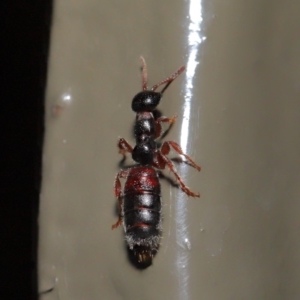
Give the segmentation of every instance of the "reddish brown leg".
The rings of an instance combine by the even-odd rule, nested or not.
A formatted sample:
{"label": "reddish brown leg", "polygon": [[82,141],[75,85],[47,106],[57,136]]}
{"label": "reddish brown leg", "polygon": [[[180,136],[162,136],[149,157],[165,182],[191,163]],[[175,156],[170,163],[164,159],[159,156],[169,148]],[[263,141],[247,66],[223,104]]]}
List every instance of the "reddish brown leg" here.
{"label": "reddish brown leg", "polygon": [[199,171],[201,170],[201,167],[196,164],[188,155],[184,154],[181,148],[176,142],[171,141],[168,141],[164,142],[161,148],[161,150],[162,154],[167,155],[170,151],[170,146],[172,146],[172,147],[178,154],[182,155],[188,160],[192,167],[193,167]]}
{"label": "reddish brown leg", "polygon": [[170,126],[167,130],[171,129],[170,128],[175,122],[177,118],[177,115],[174,115],[174,116],[170,118],[164,116],[157,118],[155,122],[156,128],[156,132],[155,139],[161,136],[162,128],[161,123],[169,123],[170,125]]}
{"label": "reddish brown leg", "polygon": [[147,85],[147,67],[145,59],[141,56],[140,58],[142,63],[142,87],[143,91],[147,91],[148,90]]}
{"label": "reddish brown leg", "polygon": [[166,165],[167,165],[170,170],[175,176],[183,192],[187,194],[189,196],[196,197],[200,197],[200,195],[201,194],[192,192],[183,182],[181,178],[176,171],[174,166],[170,159],[165,156],[161,151],[157,151],[157,155],[156,160],[153,164],[153,166],[162,169],[164,169]]}
{"label": "reddish brown leg", "polygon": [[123,206],[122,197],[122,192],[120,178],[126,178],[128,174],[129,170],[124,170],[119,171],[115,179],[114,186],[114,191],[115,195],[118,199],[119,216],[118,221],[114,224],[112,225],[112,229],[114,229],[121,225],[123,216],[122,213],[122,204]]}
{"label": "reddish brown leg", "polygon": [[175,123],[176,119],[177,119],[177,115],[172,116],[174,117],[169,118],[164,116],[160,117],[156,120],[156,123],[160,124],[161,123],[168,123],[172,124]]}
{"label": "reddish brown leg", "polygon": [[118,143],[119,153],[120,153],[124,155],[128,152],[128,153],[132,153],[133,150],[131,146],[124,138],[120,138]]}

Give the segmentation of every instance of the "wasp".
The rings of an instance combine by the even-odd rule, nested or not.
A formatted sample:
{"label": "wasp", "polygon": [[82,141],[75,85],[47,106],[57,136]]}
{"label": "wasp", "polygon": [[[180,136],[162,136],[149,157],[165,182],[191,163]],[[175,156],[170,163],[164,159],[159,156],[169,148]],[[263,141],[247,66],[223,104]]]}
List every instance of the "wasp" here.
{"label": "wasp", "polygon": [[[141,56],[142,68],[142,91],[134,96],[131,105],[132,110],[136,113],[136,117],[134,127],[134,135],[136,144],[133,148],[124,138],[119,138],[118,144],[119,152],[124,155],[129,152],[133,159],[137,164],[127,169],[119,171],[116,176],[114,184],[114,191],[115,195],[118,200],[119,216],[118,221],[111,227],[114,229],[123,224],[126,239],[129,249],[133,251],[134,256],[139,264],[150,265],[153,257],[157,252],[162,231],[161,198],[161,190],[158,171],[167,167],[174,175],[182,191],[189,196],[194,197],[200,197],[199,193],[192,192],[184,183],[176,171],[174,166],[168,155],[171,148],[180,155],[186,158],[190,166],[194,167],[198,172],[201,169],[189,156],[184,153],[179,145],[173,141],[164,141],[160,147],[156,140],[162,136],[162,123],[168,123],[171,127],[177,117],[176,115],[170,118],[163,116],[155,118],[153,112],[159,104],[166,90],[173,81],[185,70],[184,66],[180,67],[174,74],[155,85],[150,90],[147,86],[147,68],[145,59]],[[123,191],[122,190],[120,179],[125,178],[125,185]],[[157,88],[163,86],[160,92],[156,92]]]}

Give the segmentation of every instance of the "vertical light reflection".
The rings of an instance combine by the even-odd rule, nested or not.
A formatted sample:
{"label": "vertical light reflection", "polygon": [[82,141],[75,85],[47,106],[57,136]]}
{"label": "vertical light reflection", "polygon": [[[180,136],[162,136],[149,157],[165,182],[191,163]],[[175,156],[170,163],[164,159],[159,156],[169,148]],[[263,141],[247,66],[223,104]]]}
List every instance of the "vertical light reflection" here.
{"label": "vertical light reflection", "polygon": [[[187,60],[184,94],[183,115],[180,138],[180,144],[184,152],[187,153],[187,148],[189,137],[189,132],[191,108],[191,104],[193,96],[193,82],[196,68],[199,62],[197,59],[199,50],[199,46],[205,39],[205,37],[201,35],[201,27],[203,18],[202,5],[202,0],[189,0],[189,23],[187,35],[187,51],[188,55]],[[190,240],[187,219],[187,210],[186,206],[187,202],[187,196],[180,192],[176,200],[176,226],[177,252],[177,265],[179,285],[178,283],[179,291],[179,299],[190,299],[189,290],[189,252],[192,246]],[[180,167],[180,173],[184,178],[186,173],[184,167]]]}

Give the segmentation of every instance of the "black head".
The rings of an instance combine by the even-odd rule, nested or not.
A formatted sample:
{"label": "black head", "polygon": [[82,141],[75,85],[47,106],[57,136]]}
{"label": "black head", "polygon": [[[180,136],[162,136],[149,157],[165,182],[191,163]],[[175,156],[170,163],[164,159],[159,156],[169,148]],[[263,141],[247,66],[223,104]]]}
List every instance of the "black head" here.
{"label": "black head", "polygon": [[133,98],[132,103],[132,110],[135,112],[152,112],[158,105],[162,97],[162,93],[158,92],[150,91],[144,91],[140,92]]}
{"label": "black head", "polygon": [[[133,98],[132,103],[132,110],[135,112],[152,112],[158,105],[161,99],[164,92],[168,87],[186,68],[183,66],[177,70],[174,74],[155,85],[149,90],[147,86],[147,68],[145,60],[142,56],[141,58],[142,64],[142,85],[143,91],[139,93]],[[155,92],[156,89],[163,85],[165,85],[160,92]]]}

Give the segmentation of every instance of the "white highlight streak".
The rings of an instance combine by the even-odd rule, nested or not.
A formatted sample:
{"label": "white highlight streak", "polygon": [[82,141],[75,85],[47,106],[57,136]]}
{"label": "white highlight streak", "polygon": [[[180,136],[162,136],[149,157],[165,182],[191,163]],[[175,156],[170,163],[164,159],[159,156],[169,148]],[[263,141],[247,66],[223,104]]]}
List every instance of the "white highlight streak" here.
{"label": "white highlight streak", "polygon": [[[202,13],[202,0],[190,0],[189,5],[189,16],[190,22],[188,28],[188,58],[186,71],[183,112],[183,118],[180,139],[180,144],[184,152],[187,153],[187,147],[189,138],[190,126],[191,103],[193,95],[193,82],[196,68],[199,63],[197,60],[199,50],[199,46],[205,39],[205,37],[201,37],[201,24],[203,20]],[[177,265],[179,289],[179,299],[183,299],[186,300],[190,298],[189,291],[189,252],[192,246],[190,241],[188,224],[187,219],[187,210],[186,206],[187,202],[187,197],[184,193],[180,192],[176,200],[176,228],[177,250]],[[184,179],[186,173],[184,167],[180,167],[180,173]]]}

